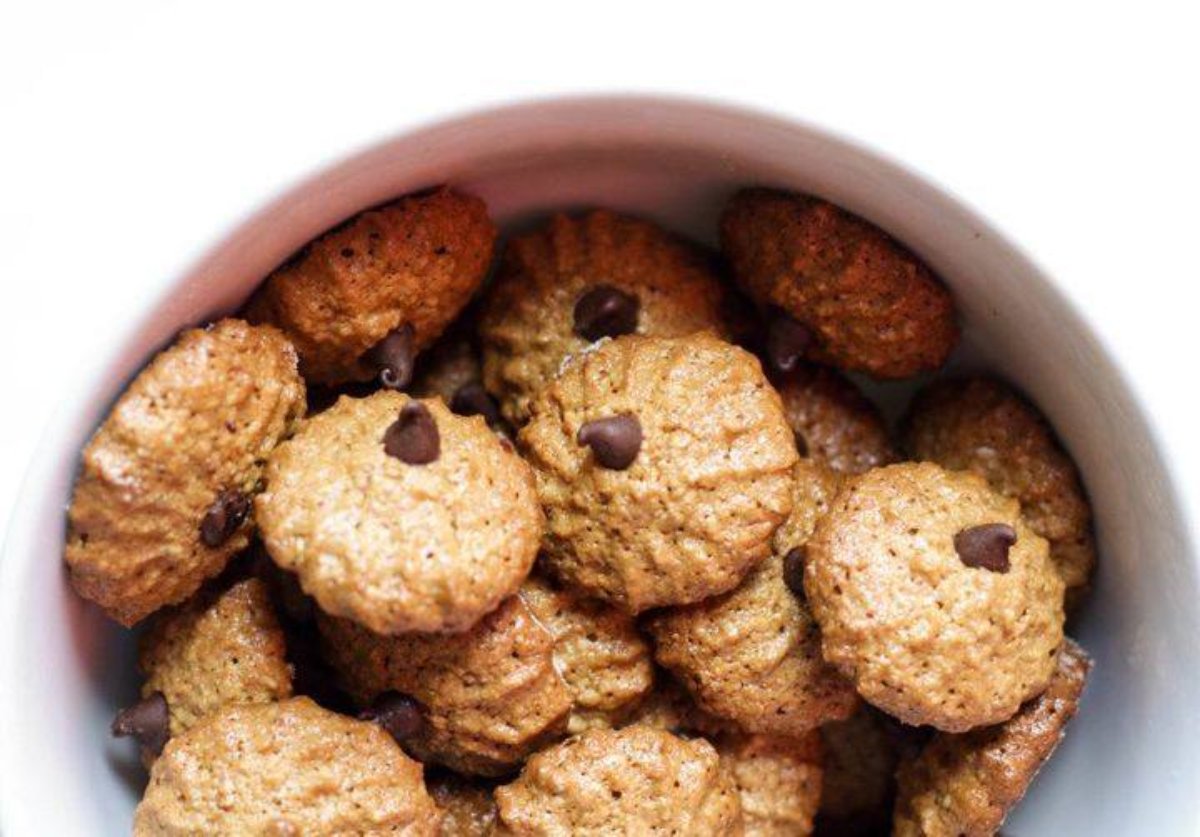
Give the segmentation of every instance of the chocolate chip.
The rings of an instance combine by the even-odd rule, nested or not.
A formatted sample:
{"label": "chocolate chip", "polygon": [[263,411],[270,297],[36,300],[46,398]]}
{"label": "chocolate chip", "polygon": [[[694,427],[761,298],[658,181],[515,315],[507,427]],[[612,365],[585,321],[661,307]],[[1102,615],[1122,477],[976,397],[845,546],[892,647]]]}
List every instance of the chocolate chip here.
{"label": "chocolate chip", "polygon": [[200,525],[200,533],[201,541],[210,548],[216,548],[223,544],[236,532],[247,516],[250,510],[250,499],[240,491],[233,489],[227,489],[220,492],[205,514]]}
{"label": "chocolate chip", "polygon": [[804,565],[806,560],[806,549],[802,546],[790,548],[784,557],[783,562],[784,581],[789,590],[801,601],[805,601],[805,594],[803,584]]}
{"label": "chocolate chip", "polygon": [[1005,573],[1010,569],[1009,556],[1009,548],[1017,542],[1017,534],[1009,524],[994,523],[965,528],[954,536],[954,547],[963,564],[971,568],[980,568],[999,573]]}
{"label": "chocolate chip", "polygon": [[476,381],[471,381],[460,386],[451,397],[450,408],[456,414],[466,416],[481,415],[489,425],[496,424],[500,418],[499,410],[495,401],[487,392],[481,383]]}
{"label": "chocolate chip", "polygon": [[382,386],[389,389],[400,390],[407,386],[412,378],[415,354],[413,342],[414,334],[413,327],[406,323],[395,329],[364,354],[363,358],[366,363],[376,369]]}
{"label": "chocolate chip", "polygon": [[160,755],[169,738],[169,714],[167,702],[161,692],[154,692],[151,696],[119,712],[111,725],[111,732],[116,737],[134,737],[142,748],[154,756]]}
{"label": "chocolate chip", "polygon": [[634,332],[638,323],[639,300],[633,296],[609,285],[600,285],[589,290],[577,300],[573,312],[575,333],[591,342],[604,337],[613,337]]}
{"label": "chocolate chip", "polygon": [[773,314],[768,325],[765,350],[769,364],[775,369],[781,372],[788,372],[794,369],[814,340],[814,336],[811,330],[782,311],[776,310]]}
{"label": "chocolate chip", "polygon": [[420,705],[413,698],[395,691],[387,691],[378,696],[371,705],[359,713],[359,719],[376,723],[386,731],[398,742],[402,742],[416,734],[421,728],[423,721]]}
{"label": "chocolate chip", "polygon": [[407,464],[422,465],[436,461],[440,452],[440,436],[435,420],[425,405],[417,401],[408,401],[401,410],[397,420],[387,428],[383,438],[384,450],[388,455],[399,459]]}
{"label": "chocolate chip", "polygon": [[578,430],[577,443],[591,447],[596,461],[604,468],[615,470],[624,470],[632,464],[638,453],[643,439],[643,433],[638,419],[632,415],[626,414],[587,422]]}

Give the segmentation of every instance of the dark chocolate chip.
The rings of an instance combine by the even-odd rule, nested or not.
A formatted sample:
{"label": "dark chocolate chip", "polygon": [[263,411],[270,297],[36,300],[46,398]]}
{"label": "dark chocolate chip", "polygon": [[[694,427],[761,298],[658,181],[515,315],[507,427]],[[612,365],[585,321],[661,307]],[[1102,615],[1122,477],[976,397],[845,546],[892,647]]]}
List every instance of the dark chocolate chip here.
{"label": "dark chocolate chip", "polygon": [[642,430],[638,419],[632,415],[626,414],[587,422],[578,430],[577,443],[591,447],[596,461],[604,468],[615,470],[624,470],[632,464],[638,454],[643,438]]}
{"label": "dark chocolate chip", "polygon": [[805,594],[803,584],[804,565],[806,560],[806,549],[802,546],[790,548],[784,557],[783,562],[784,581],[789,590],[801,601],[805,601]]}
{"label": "dark chocolate chip", "polygon": [[237,530],[246,518],[250,510],[250,499],[243,493],[235,489],[227,489],[220,492],[205,514],[200,525],[200,533],[201,541],[210,548],[218,547],[227,541]]}
{"label": "dark chocolate chip", "polygon": [[440,437],[436,422],[426,406],[418,401],[408,401],[400,411],[398,419],[387,428],[383,438],[384,450],[388,455],[399,459],[407,464],[422,465],[436,461],[440,452]]}
{"label": "dark chocolate chip", "polygon": [[167,702],[161,692],[154,692],[151,696],[119,712],[111,725],[111,733],[117,737],[134,737],[142,748],[154,756],[160,755],[169,738],[169,714]]}
{"label": "dark chocolate chip", "polygon": [[413,372],[415,353],[413,342],[414,336],[413,327],[406,323],[392,331],[364,354],[364,361],[377,370],[381,385],[387,389],[400,390],[407,386],[411,380]]}
{"label": "dark chocolate chip", "polygon": [[794,369],[815,339],[811,330],[783,312],[776,310],[773,314],[768,325],[765,350],[769,364],[775,369],[781,372],[788,372]]}
{"label": "dark chocolate chip", "polygon": [[574,307],[574,330],[576,334],[590,341],[594,341],[604,337],[614,337],[635,332],[638,323],[639,301],[636,297],[608,285],[601,285],[592,288],[579,297]]}
{"label": "dark chocolate chip", "polygon": [[1010,569],[1009,550],[1017,541],[1017,534],[1009,524],[995,523],[965,528],[954,536],[954,547],[960,559],[965,566],[972,568],[980,568],[999,573],[1005,573]]}
{"label": "dark chocolate chip", "polygon": [[472,381],[463,384],[453,394],[450,403],[451,410],[456,414],[466,416],[481,415],[489,425],[496,424],[500,418],[499,410],[495,401],[487,392],[481,383],[476,381]]}
{"label": "dark chocolate chip", "polygon": [[381,694],[365,709],[358,714],[359,719],[375,723],[384,729],[398,742],[402,742],[416,734],[420,730],[423,723],[421,707],[413,698],[395,691],[389,691]]}

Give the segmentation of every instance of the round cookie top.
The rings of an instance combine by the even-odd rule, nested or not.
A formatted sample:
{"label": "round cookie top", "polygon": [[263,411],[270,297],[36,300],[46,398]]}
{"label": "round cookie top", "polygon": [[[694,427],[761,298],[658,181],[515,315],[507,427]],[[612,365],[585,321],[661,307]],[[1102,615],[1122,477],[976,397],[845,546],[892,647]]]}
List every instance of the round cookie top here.
{"label": "round cookie top", "polygon": [[798,737],[751,735],[727,735],[717,738],[715,745],[723,763],[732,775],[742,809],[745,837],[792,837],[812,834],[814,821],[822,796],[822,752],[820,736],[816,729]]}
{"label": "round cookie top", "polygon": [[1049,559],[1047,544],[1021,521],[1018,503],[992,491],[978,475],[947,471],[931,463],[906,463],[877,469],[849,480],[808,541],[803,585],[822,634],[823,655],[853,681],[863,698],[910,725],[930,725],[952,733],[1003,721],[1048,684],[1063,637],[1063,584]]}
{"label": "round cookie top", "polygon": [[1058,666],[1046,691],[1025,705],[1015,717],[1000,725],[972,731],[962,735],[936,734],[915,759],[903,761],[897,774],[899,788],[895,806],[893,834],[899,837],[948,834],[989,835],[997,833],[1010,809],[1020,801],[1031,781],[1062,739],[1067,724],[1075,714],[1091,667],[1090,658],[1074,643],[1068,640],[1058,658]]}
{"label": "round cookie top", "polygon": [[298,374],[296,352],[279,331],[228,318],[206,328],[186,331],[151,361],[126,388],[84,450],[68,514],[66,557],[75,589],[127,627],[164,606],[184,601],[248,544],[251,530],[247,517],[267,456],[294,428],[305,408],[305,386]]}
{"label": "round cookie top", "polygon": [[391,363],[391,384],[402,387],[409,381],[413,354],[433,341],[467,303],[485,276],[492,257],[496,230],[481,199],[444,189],[411,195],[356,216],[313,241],[269,277],[246,305],[246,315],[250,321],[272,323],[285,331],[297,347],[304,376],[312,383],[331,384],[372,379]]}
{"label": "round cookie top", "polygon": [[416,701],[421,711],[421,723],[404,737],[404,747],[423,761],[432,761],[462,773],[489,776],[506,774],[541,746],[565,733],[573,696],[554,665],[555,637],[542,625],[520,595],[511,597],[467,632],[449,635],[411,633],[388,637],[375,634],[348,620],[319,617],[323,651],[349,693],[361,704],[369,704],[387,693],[398,693]]}
{"label": "round cookie top", "polygon": [[1033,406],[1005,385],[991,378],[936,383],[918,396],[907,419],[906,445],[916,457],[936,462],[951,470],[970,470],[983,476],[995,490],[1019,500],[1023,517],[1032,529],[1049,542],[1051,555],[1068,588],[1085,587],[1097,560],[1091,528],[1091,511],[1074,464],[1059,445],[1050,426]]}
{"label": "round cookie top", "polygon": [[321,708],[307,698],[296,698],[280,703],[229,707],[172,741],[152,768],[149,784],[135,814],[133,833],[139,837],[206,833],[219,821],[224,832],[245,834],[380,833],[436,836],[442,815],[424,788],[421,765],[406,756],[387,734],[374,725],[342,716]]}
{"label": "round cookie top", "polygon": [[575,218],[557,214],[545,227],[508,242],[495,283],[486,297],[480,330],[484,351],[485,386],[499,397],[505,416],[518,426],[528,418],[530,400],[554,378],[564,359],[601,337],[635,333],[657,336],[679,336],[706,329],[722,332],[724,290],[706,253],[647,222],[600,209]]}
{"label": "round cookie top", "polygon": [[647,726],[633,726],[620,730],[591,730],[533,756],[515,781],[494,791],[501,821],[497,834],[525,835],[542,834],[681,834],[734,835],[743,833],[739,798],[728,768],[722,764],[712,745],[702,739],[686,740]]}
{"label": "round cookie top", "polygon": [[307,419],[295,436],[274,453],[266,470],[267,489],[257,498],[256,510],[264,543],[276,564],[297,574],[303,587],[327,613],[356,620],[377,633],[465,630],[514,592],[529,571],[536,554],[543,521],[529,468],[479,417],[454,416],[439,399],[416,401],[401,393],[384,390],[362,399],[341,398],[331,409]]}
{"label": "round cookie top", "polygon": [[562,580],[635,613],[654,607],[694,602],[729,590],[770,551],[770,536],[791,509],[791,469],[798,457],[778,396],[766,381],[756,358],[706,332],[677,339],[630,335],[604,342],[574,358],[532,404],[532,416],[519,438],[537,475],[538,492],[549,521],[543,547],[547,566]]}
{"label": "round cookie top", "polygon": [[941,366],[958,340],[952,296],[922,262],[877,227],[825,201],[809,196],[753,187],[735,194],[720,219],[722,246],[737,280],[762,307],[775,307],[782,316],[772,319],[767,336],[768,351],[786,366],[801,355],[848,370],[865,372],[879,378],[902,378]]}

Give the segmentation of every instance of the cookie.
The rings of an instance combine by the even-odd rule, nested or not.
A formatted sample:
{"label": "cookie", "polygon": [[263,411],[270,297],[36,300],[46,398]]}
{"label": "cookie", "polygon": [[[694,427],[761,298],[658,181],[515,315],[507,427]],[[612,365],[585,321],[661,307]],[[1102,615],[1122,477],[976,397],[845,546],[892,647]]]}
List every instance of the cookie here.
{"label": "cookie", "polygon": [[503,423],[497,403],[483,386],[481,362],[477,350],[465,334],[458,333],[446,335],[425,354],[418,359],[415,375],[409,392],[417,398],[439,397],[458,415],[481,415],[492,428],[501,427]]}
{"label": "cookie", "polygon": [[446,771],[440,771],[435,774],[425,776],[427,789],[443,814],[439,836],[444,837],[488,837],[492,832],[497,816],[496,806],[490,786]]}
{"label": "cookie", "polygon": [[381,377],[389,386],[402,387],[409,381],[414,353],[431,344],[467,303],[487,273],[497,232],[481,199],[444,189],[412,195],[360,214],[318,238],[269,276],[245,307],[245,315],[253,322],[275,324],[291,338],[299,353],[303,375],[312,383],[335,384]]}
{"label": "cookie", "polygon": [[133,832],[138,837],[208,833],[218,821],[223,832],[232,834],[393,833],[409,835],[437,835],[441,814],[424,787],[421,765],[411,759],[378,727],[324,710],[305,697],[279,703],[228,707],[172,741],[153,767],[145,794],[135,813]]}
{"label": "cookie", "polygon": [[891,444],[887,428],[879,411],[850,381],[832,369],[808,364],[797,364],[791,371],[773,374],[772,383],[780,394],[788,421],[794,432],[799,454],[839,473],[856,474],[893,462],[897,458]]}
{"label": "cookie", "polygon": [[724,210],[720,225],[722,248],[740,285],[762,306],[775,312],[768,327],[767,350],[781,368],[789,368],[801,357],[885,379],[904,378],[942,366],[959,337],[952,297],[924,263],[878,228],[832,204],[812,196],[755,188],[738,192]]}
{"label": "cookie", "polygon": [[714,716],[699,708],[692,697],[681,684],[667,672],[659,670],[656,674],[653,688],[634,709],[630,715],[619,727],[643,725],[686,737],[701,736],[713,741],[721,735],[741,733],[741,729],[731,721]]}
{"label": "cookie", "polygon": [[530,753],[564,734],[573,702],[571,692],[554,666],[555,637],[539,621],[520,596],[513,596],[467,632],[452,635],[408,634],[386,637],[372,633],[350,621],[325,617],[320,619],[324,652],[350,694],[363,706],[390,692],[408,696],[421,707],[421,723],[404,738],[404,748],[423,761],[432,761],[464,774],[494,776],[513,771]]}
{"label": "cookie", "polygon": [[287,699],[292,695],[292,670],[287,661],[284,634],[272,608],[265,583],[253,578],[238,582],[219,594],[202,592],[179,609],[156,618],[140,641],[139,664],[146,677],[141,691],[144,699],[161,693],[169,708],[170,736],[178,736],[195,726],[201,719],[220,708],[233,704],[267,703]]}
{"label": "cookie", "polygon": [[633,726],[620,730],[590,730],[542,752],[531,758],[516,780],[495,790],[500,826],[495,833],[503,835],[563,834],[582,835],[619,834],[678,834],[733,835],[742,834],[742,816],[736,785],[711,744],[702,739],[687,740],[646,726]]}
{"label": "cookie", "polygon": [[135,377],[85,447],[68,514],[66,557],[74,589],[128,627],[162,607],[184,601],[207,579],[219,574],[231,557],[246,547],[253,528],[248,514],[267,456],[294,428],[304,410],[305,388],[298,374],[296,353],[279,331],[228,318],[206,328],[186,331]]}
{"label": "cookie", "polygon": [[553,663],[572,695],[573,705],[567,731],[573,734],[594,726],[611,727],[630,713],[653,686],[654,678],[651,647],[639,632],[630,615],[598,601],[584,598],[574,592],[535,575],[522,586],[518,594],[536,619],[554,638]]}
{"label": "cookie", "polygon": [[264,544],[277,565],[296,573],[303,587],[327,613],[352,619],[378,633],[466,630],[516,590],[531,568],[543,526],[530,470],[506,442],[490,431],[481,418],[455,416],[439,399],[416,401],[401,393],[385,390],[363,399],[342,398],[330,409],[306,420],[296,435],[273,454],[266,471],[267,487],[255,503]]}
{"label": "cookie", "polygon": [[647,222],[600,209],[577,217],[557,215],[544,227],[510,241],[506,247],[496,281],[485,299],[480,330],[484,355],[484,378],[487,389],[498,396],[505,416],[518,427],[529,417],[530,401],[554,378],[564,360],[601,337],[632,333],[671,337],[703,330],[723,331],[722,307],[725,292],[707,254]]}
{"label": "cookie", "polygon": [[1096,562],[1089,504],[1074,463],[1059,444],[1051,427],[1036,409],[1008,387],[992,378],[936,383],[917,397],[906,422],[906,445],[914,457],[933,461],[952,470],[970,470],[983,476],[995,490],[1019,500],[1023,516],[1031,529],[1049,542],[1051,556],[1070,591],[1086,587]]}
{"label": "cookie", "polygon": [[890,830],[895,786],[894,775],[900,751],[883,715],[865,706],[849,718],[827,724],[820,729],[824,753],[821,797],[816,829],[819,833],[846,837],[885,834]]}
{"label": "cookie", "polygon": [[537,476],[538,493],[548,517],[543,557],[550,570],[566,583],[635,613],[654,607],[691,603],[732,589],[748,571],[770,553],[770,537],[791,509],[790,471],[798,457],[779,397],[766,381],[756,358],[706,332],[679,339],[628,335],[604,342],[573,359],[532,404],[532,416],[518,438]]}
{"label": "cookie", "polygon": [[715,745],[722,762],[732,775],[742,810],[745,837],[793,837],[812,834],[815,814],[821,797],[822,779],[822,753],[819,733],[813,730],[798,738],[757,735],[734,735],[717,738]]}
{"label": "cookie", "polygon": [[796,464],[795,506],[789,518],[793,540],[750,572],[736,590],[684,607],[666,609],[651,615],[646,625],[654,641],[656,661],[678,676],[705,711],[733,721],[745,731],[785,736],[801,736],[824,722],[848,716],[859,703],[852,684],[822,659],[818,630],[805,602],[795,556],[784,557],[808,538],[797,535],[808,519],[808,531],[836,488],[836,480],[806,460]]}
{"label": "cookie", "polygon": [[1063,636],[1063,583],[1049,557],[1047,543],[1023,523],[1017,502],[994,492],[980,476],[964,472],[949,472],[931,463],[906,463],[878,469],[848,480],[808,541],[803,586],[821,631],[823,655],[850,678],[864,699],[906,723],[957,732],[1006,720],[1049,683]]}
{"label": "cookie", "polygon": [[1058,657],[1058,666],[1047,690],[1024,706],[1014,718],[1000,725],[957,735],[936,734],[916,759],[903,762],[898,772],[898,788],[893,833],[897,837],[982,836],[996,834],[1010,809],[1019,802],[1038,771],[1056,748],[1077,708],[1092,664],[1085,652],[1069,639]]}

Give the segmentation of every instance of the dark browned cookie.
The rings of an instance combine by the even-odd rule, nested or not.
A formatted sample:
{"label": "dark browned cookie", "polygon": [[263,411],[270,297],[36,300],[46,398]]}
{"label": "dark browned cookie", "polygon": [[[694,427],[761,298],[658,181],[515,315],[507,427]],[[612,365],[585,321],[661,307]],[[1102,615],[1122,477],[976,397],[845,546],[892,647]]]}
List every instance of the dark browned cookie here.
{"label": "dark browned cookie", "polygon": [[895,837],[986,836],[997,832],[1010,809],[1021,799],[1035,775],[1061,740],[1066,726],[1075,713],[1092,664],[1086,653],[1075,643],[1067,639],[1059,656],[1058,667],[1045,693],[1026,703],[1015,717],[1003,724],[958,735],[936,734],[916,758],[902,763],[897,775],[899,786],[893,829]]}
{"label": "dark browned cookie", "polygon": [[725,209],[721,222],[722,245],[737,280],[761,306],[778,309],[767,338],[769,352],[786,368],[801,354],[811,359],[882,378],[902,378],[941,366],[959,339],[952,297],[926,265],[886,234],[864,220],[816,197],[757,188],[739,191]]}
{"label": "dark browned cookie", "polygon": [[986,478],[993,488],[1020,501],[1022,515],[1031,528],[1049,542],[1051,555],[1069,590],[1069,602],[1087,585],[1096,560],[1089,505],[1074,463],[1060,446],[1051,427],[1035,407],[1004,384],[989,377],[936,383],[917,397],[906,423],[906,446],[915,458],[933,461],[952,469],[973,471]]}

